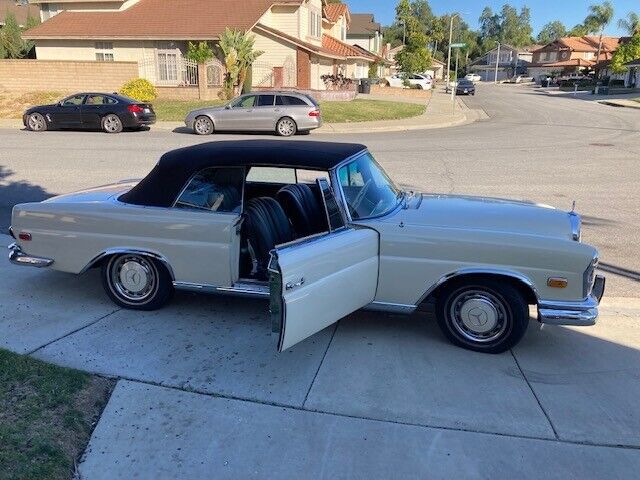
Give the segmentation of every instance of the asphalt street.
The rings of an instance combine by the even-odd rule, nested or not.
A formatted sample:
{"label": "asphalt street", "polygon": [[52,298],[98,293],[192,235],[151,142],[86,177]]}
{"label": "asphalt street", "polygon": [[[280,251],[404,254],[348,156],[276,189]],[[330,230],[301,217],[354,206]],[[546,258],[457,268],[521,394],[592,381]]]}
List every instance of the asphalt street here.
{"label": "asphalt street", "polygon": [[[437,130],[349,135],[313,134],[302,139],[361,142],[367,145],[393,177],[404,187],[426,192],[473,194],[529,200],[570,210],[574,199],[584,220],[583,240],[600,248],[602,268],[609,274],[608,295],[637,297],[640,278],[640,114],[638,110],[610,107],[586,100],[588,96],[549,96],[534,88],[508,85],[479,85],[477,96],[463,99],[470,108],[485,111],[490,118],[468,125]],[[40,200],[49,196],[121,180],[142,177],[149,171],[162,153],[170,149],[206,141],[261,138],[256,135],[220,135],[204,138],[185,133],[154,129],[146,132],[132,132],[114,136],[96,132],[47,132],[40,134],[17,130],[0,130],[0,229],[9,226],[11,206],[19,202]]]}

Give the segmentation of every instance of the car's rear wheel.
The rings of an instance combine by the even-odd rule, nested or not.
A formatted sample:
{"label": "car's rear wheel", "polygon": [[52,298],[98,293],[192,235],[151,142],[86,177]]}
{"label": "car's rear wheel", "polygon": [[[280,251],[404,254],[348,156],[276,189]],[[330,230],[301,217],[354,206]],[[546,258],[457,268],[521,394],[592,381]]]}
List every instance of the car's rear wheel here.
{"label": "car's rear wheel", "polygon": [[513,347],[520,341],[527,329],[529,318],[528,305],[522,293],[510,283],[490,279],[474,280],[467,282],[459,281],[447,287],[437,299],[436,306],[437,321],[445,336],[453,343],[464,348],[485,353],[501,353]]}
{"label": "car's rear wheel", "polygon": [[171,299],[174,291],[170,275],[165,266],[157,260],[147,256],[136,254],[113,255],[102,264],[102,275],[103,285],[108,296],[119,306],[130,309],[147,311],[159,309]]}
{"label": "car's rear wheel", "polygon": [[27,126],[29,130],[37,132],[47,130],[47,124],[45,119],[43,115],[39,113],[35,112],[28,116],[27,121]]}
{"label": "car's rear wheel", "polygon": [[214,131],[214,125],[212,120],[207,116],[200,116],[195,119],[193,128],[195,133],[199,135],[211,135]]}
{"label": "car's rear wheel", "polygon": [[120,133],[123,129],[123,125],[121,120],[119,116],[115,114],[109,114],[102,118],[102,129],[107,133]]}
{"label": "car's rear wheel", "polygon": [[289,137],[295,135],[297,131],[297,124],[292,118],[288,117],[283,117],[277,122],[276,129],[277,134],[284,137]]}

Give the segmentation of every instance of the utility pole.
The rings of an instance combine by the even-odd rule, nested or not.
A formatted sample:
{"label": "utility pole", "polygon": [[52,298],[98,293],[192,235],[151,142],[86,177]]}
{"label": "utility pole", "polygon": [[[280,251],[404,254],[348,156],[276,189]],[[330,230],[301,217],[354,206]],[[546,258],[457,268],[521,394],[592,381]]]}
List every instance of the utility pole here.
{"label": "utility pole", "polygon": [[501,46],[499,42],[498,41],[497,50],[497,55],[496,59],[495,72],[494,83],[498,84],[497,83],[498,75],[498,70],[500,55],[500,48]]}
{"label": "utility pole", "polygon": [[452,102],[453,114],[455,114],[455,110],[456,106],[455,97],[457,92],[458,76],[458,70],[459,52],[459,48],[456,48],[455,75],[455,79],[456,79],[454,88],[453,86],[452,89]]}

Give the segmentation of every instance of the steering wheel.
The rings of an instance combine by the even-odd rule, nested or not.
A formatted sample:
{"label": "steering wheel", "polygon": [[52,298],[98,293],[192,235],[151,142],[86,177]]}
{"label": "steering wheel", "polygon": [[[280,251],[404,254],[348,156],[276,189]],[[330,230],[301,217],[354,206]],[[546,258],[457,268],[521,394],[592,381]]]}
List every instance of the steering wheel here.
{"label": "steering wheel", "polygon": [[352,210],[357,210],[365,197],[372,183],[372,181],[370,178],[364,185],[353,201],[352,206]]}

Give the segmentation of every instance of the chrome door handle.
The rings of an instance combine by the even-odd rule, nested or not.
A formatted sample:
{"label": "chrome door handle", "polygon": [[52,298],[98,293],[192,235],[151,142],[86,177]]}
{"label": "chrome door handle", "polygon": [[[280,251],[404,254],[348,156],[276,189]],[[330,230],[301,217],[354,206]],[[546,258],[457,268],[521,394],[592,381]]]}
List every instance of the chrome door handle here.
{"label": "chrome door handle", "polygon": [[302,278],[297,282],[296,283],[288,282],[285,286],[286,290],[291,290],[293,289],[301,286],[304,285],[306,279]]}

